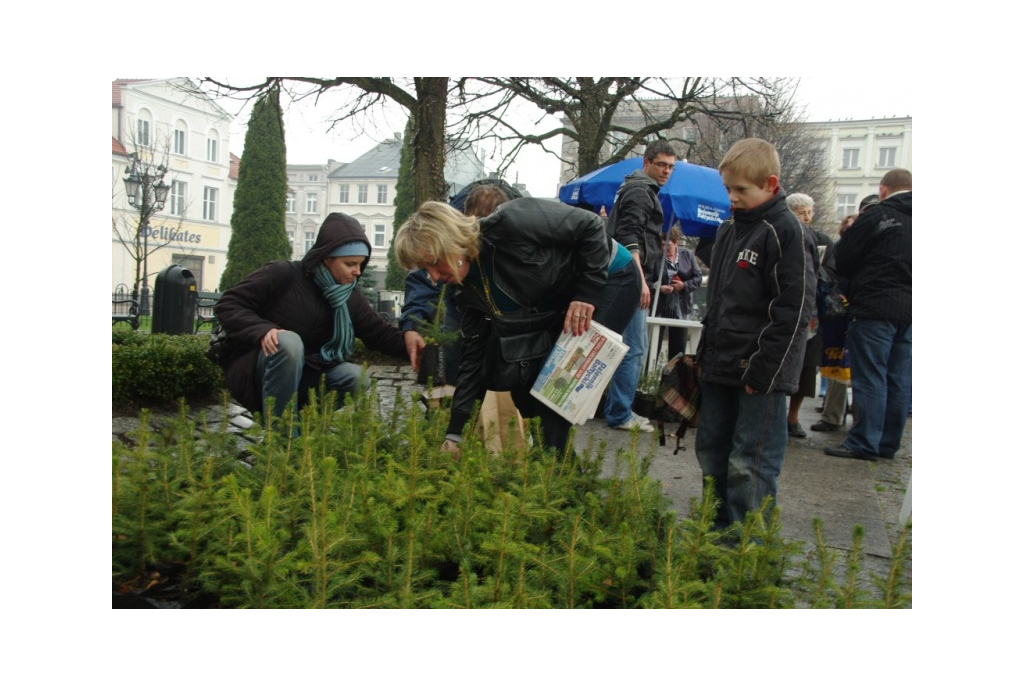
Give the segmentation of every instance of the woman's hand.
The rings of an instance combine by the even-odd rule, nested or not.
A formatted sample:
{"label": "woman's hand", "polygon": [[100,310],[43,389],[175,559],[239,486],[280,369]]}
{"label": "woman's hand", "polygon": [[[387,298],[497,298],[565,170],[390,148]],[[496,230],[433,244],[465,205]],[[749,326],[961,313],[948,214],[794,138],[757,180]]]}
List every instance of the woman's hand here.
{"label": "woman's hand", "polygon": [[266,356],[269,356],[277,352],[278,348],[278,333],[284,331],[284,329],[276,328],[271,328],[265,335],[261,341],[261,349]]}
{"label": "woman's hand", "polygon": [[672,293],[674,289],[672,284],[667,285],[661,285],[660,288],[661,293],[666,295]]}
{"label": "woman's hand", "polygon": [[573,336],[580,335],[589,330],[595,306],[591,304],[579,301],[571,301],[568,307],[563,325],[563,333],[572,332]]}
{"label": "woman's hand", "polygon": [[419,372],[420,353],[425,347],[425,342],[421,335],[415,331],[411,330],[405,332],[403,336],[408,355],[414,372]]}
{"label": "woman's hand", "polygon": [[440,448],[445,452],[452,452],[454,460],[458,461],[461,455],[459,444],[455,441],[447,438]]}

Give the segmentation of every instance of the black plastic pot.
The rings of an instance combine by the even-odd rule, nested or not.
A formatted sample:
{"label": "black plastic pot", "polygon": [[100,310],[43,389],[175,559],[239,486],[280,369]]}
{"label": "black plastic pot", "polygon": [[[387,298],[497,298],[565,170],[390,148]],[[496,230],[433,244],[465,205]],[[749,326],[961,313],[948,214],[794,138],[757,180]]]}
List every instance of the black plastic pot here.
{"label": "black plastic pot", "polygon": [[421,353],[420,365],[417,377],[417,382],[422,385],[428,385],[428,379],[432,379],[432,386],[437,387],[447,384],[445,368],[445,356],[444,349],[440,346],[436,344],[428,344]]}

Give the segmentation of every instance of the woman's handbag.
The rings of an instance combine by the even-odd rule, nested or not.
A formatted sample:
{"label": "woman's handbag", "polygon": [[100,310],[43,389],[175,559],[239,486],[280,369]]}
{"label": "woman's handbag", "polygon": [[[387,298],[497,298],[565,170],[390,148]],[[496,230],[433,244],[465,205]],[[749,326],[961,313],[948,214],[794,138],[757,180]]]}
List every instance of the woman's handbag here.
{"label": "woman's handbag", "polygon": [[484,344],[484,377],[487,389],[497,391],[510,391],[530,386],[538,375],[546,358],[554,345],[553,331],[564,318],[564,312],[548,312],[540,314],[514,315],[490,318],[490,330]]}

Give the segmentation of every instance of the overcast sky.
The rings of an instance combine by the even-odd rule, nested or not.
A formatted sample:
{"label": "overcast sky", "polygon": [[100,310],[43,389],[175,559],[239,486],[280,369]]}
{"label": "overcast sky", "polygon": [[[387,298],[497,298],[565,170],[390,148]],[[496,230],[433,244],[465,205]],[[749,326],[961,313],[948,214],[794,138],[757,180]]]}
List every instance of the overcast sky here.
{"label": "overcast sky", "polygon": [[[880,79],[867,75],[843,75],[832,77],[802,77],[797,92],[797,100],[807,105],[806,118],[810,121],[852,118],[877,118],[912,115],[911,90],[903,79]],[[304,104],[288,106],[285,123],[288,162],[292,164],[320,164],[328,160],[351,161],[369,150],[380,140],[404,129],[404,116],[397,112],[378,117],[376,129],[360,134],[350,128],[328,133],[324,116],[333,110],[326,100],[316,108]],[[529,192],[537,197],[550,197],[556,195],[559,166],[557,159],[534,146],[527,146],[521,153],[506,179],[525,183]],[[231,138],[231,151],[240,156],[244,146],[244,127],[249,116],[247,111],[235,117]],[[237,107],[225,105],[229,112],[236,114]],[[496,163],[487,162],[488,171],[494,170]]]}

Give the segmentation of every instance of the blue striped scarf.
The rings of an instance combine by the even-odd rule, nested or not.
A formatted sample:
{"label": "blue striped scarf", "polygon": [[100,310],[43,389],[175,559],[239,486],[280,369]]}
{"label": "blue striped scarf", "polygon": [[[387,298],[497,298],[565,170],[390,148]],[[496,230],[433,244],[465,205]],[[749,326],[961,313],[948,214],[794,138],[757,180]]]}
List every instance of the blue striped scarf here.
{"label": "blue striped scarf", "polygon": [[347,306],[347,302],[355,286],[355,281],[346,285],[338,284],[328,270],[323,264],[319,264],[313,272],[314,281],[322,290],[324,296],[334,311],[333,336],[321,349],[321,357],[325,363],[341,363],[352,356],[354,349],[354,331]]}

